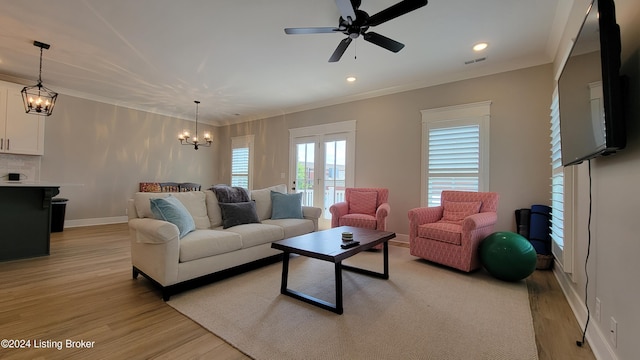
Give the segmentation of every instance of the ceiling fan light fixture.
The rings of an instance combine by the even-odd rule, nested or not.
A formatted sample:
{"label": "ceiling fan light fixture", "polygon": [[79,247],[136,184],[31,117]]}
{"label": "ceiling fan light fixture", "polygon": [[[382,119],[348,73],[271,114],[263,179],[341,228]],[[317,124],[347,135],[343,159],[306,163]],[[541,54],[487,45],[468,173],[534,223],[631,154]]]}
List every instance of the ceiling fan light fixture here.
{"label": "ceiling fan light fixture", "polygon": [[353,83],[358,79],[354,76],[347,76],[346,79],[346,81],[350,83]]}
{"label": "ceiling fan light fixture", "polygon": [[477,52],[484,50],[488,47],[488,43],[484,42],[479,42],[481,43],[477,43],[473,46],[473,50]]}

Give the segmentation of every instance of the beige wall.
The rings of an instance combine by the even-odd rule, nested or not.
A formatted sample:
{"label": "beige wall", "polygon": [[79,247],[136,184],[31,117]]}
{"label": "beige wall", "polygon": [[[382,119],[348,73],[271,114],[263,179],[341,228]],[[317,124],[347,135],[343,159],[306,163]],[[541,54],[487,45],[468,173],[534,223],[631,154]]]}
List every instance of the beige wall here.
{"label": "beige wall", "polygon": [[220,133],[221,150],[220,154],[221,182],[229,182],[230,137],[254,133],[256,139],[254,189],[283,182],[280,173],[288,174],[289,129],[313,125],[351,120],[356,120],[356,156],[355,185],[359,187],[376,186],[389,188],[391,212],[387,228],[400,234],[408,234],[407,210],[420,206],[421,171],[421,110],[491,100],[490,190],[500,192],[499,217],[498,230],[515,230],[514,210],[534,204],[548,204],[550,196],[549,123],[549,109],[553,82],[551,64],[391,95],[300,112],[221,128]]}
{"label": "beige wall", "polygon": [[[106,219],[125,215],[126,201],[138,188],[138,183],[144,181],[158,181],[197,182],[207,186],[213,184],[217,169],[216,149],[202,148],[196,151],[192,147],[180,146],[176,136],[184,128],[194,128],[194,123],[182,120],[69,96],[60,95],[53,115],[46,119],[45,130],[45,154],[41,159],[40,180],[62,183],[60,197],[68,198],[66,220],[80,224],[87,219]],[[202,126],[212,130],[211,126]]]}

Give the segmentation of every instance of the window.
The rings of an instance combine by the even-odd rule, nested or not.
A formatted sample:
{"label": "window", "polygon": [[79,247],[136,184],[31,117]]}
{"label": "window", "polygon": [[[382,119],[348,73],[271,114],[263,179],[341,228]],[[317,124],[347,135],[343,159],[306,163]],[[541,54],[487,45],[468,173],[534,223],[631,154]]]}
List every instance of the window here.
{"label": "window", "polygon": [[440,193],[444,190],[489,191],[489,118],[490,102],[483,102],[426,110],[422,111],[423,132],[422,137],[422,206],[440,206]]}
{"label": "window", "polygon": [[566,201],[570,192],[566,193],[565,182],[570,181],[573,177],[571,171],[568,169],[565,177],[565,169],[562,164],[561,148],[559,106],[558,89],[553,92],[550,117],[551,131],[551,165],[552,169],[551,188],[551,227],[552,251],[555,257],[562,266],[564,271],[569,273],[572,272],[571,251],[570,240],[572,236],[571,231],[570,209],[565,209],[565,203],[571,204],[571,201]]}
{"label": "window", "polygon": [[246,135],[248,136],[233,137],[231,143],[232,148],[231,157],[231,186],[239,186],[248,189],[252,189],[252,180],[251,173],[253,162],[253,151],[254,135]]}

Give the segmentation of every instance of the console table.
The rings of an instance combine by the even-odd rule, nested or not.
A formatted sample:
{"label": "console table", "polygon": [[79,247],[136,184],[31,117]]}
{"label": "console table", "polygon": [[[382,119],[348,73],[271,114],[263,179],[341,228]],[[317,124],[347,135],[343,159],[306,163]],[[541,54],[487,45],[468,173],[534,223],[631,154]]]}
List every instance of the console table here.
{"label": "console table", "polygon": [[49,255],[50,245],[51,199],[59,193],[59,185],[39,183],[3,182],[0,186],[0,261],[4,261],[25,258]]}

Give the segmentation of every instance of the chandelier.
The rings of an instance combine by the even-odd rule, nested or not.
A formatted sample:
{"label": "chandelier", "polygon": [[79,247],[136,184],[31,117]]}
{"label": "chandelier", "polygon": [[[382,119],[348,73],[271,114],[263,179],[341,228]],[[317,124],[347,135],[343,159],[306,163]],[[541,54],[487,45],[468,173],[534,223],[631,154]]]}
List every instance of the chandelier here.
{"label": "chandelier", "polygon": [[42,67],[42,59],[43,49],[49,49],[51,45],[37,41],[34,41],[33,45],[40,48],[40,62],[38,82],[36,85],[24,87],[21,91],[26,113],[32,113],[36,115],[41,115],[48,116],[52,114],[58,94],[43,86],[41,77]]}
{"label": "chandelier", "polygon": [[192,138],[189,131],[185,130],[180,134],[178,135],[178,139],[182,145],[193,145],[195,150],[198,150],[199,146],[210,147],[212,143],[212,139],[210,133],[206,132],[204,134],[204,141],[202,142],[198,140],[198,106],[200,101],[195,100],[194,103],[196,104],[195,127],[195,136]]}

